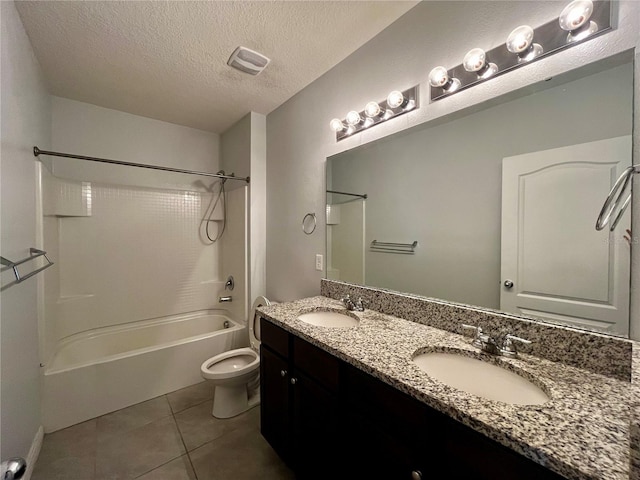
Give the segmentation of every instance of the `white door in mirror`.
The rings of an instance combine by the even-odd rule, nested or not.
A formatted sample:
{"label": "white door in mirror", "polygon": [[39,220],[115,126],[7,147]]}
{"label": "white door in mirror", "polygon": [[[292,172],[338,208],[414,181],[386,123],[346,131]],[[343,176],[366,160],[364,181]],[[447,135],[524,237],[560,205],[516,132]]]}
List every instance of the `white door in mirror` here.
{"label": "white door in mirror", "polygon": [[614,232],[608,230],[596,231],[594,226],[602,201],[621,172],[631,164],[631,136],[625,136],[504,158],[502,182],[501,310],[595,330],[626,335],[629,327],[629,308],[630,246],[623,237],[630,225],[630,213],[624,217]]}

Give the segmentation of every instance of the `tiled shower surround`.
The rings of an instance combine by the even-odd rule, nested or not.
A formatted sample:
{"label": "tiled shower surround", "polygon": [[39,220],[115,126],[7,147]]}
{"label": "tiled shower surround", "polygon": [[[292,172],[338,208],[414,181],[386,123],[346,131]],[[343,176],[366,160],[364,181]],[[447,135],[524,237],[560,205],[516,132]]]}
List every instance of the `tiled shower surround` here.
{"label": "tiled shower surround", "polygon": [[[59,291],[56,300],[48,303],[47,320],[54,322],[55,326],[49,325],[48,334],[57,340],[86,330],[203,309],[211,308],[211,299],[215,294],[215,283],[220,281],[220,248],[218,244],[210,245],[204,240],[202,220],[211,197],[211,193],[181,190],[157,189],[90,183],[89,214],[79,215],[75,212],[56,211],[58,251],[56,267],[59,283]],[[215,234],[218,222],[212,222],[211,232]]]}
{"label": "tiled shower surround", "polygon": [[496,312],[458,305],[420,296],[355,285],[336,281],[321,280],[321,295],[339,300],[348,294],[354,298],[361,297],[368,302],[368,308],[373,310],[462,335],[468,335],[462,324],[481,326],[483,330],[491,335],[501,336],[509,333],[530,340],[532,344],[519,346],[519,350],[539,357],[573,366],[627,381],[631,381],[633,343],[625,339],[581,331],[575,329],[546,324]]}

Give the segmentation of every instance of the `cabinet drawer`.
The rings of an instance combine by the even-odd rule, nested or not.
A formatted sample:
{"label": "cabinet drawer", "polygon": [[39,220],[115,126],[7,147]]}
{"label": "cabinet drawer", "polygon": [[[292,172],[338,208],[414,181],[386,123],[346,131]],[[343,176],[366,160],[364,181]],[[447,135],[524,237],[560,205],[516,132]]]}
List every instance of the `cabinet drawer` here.
{"label": "cabinet drawer", "polygon": [[261,342],[268,346],[273,351],[279,354],[285,358],[289,358],[289,334],[283,329],[277,326],[265,319],[261,317]]}
{"label": "cabinet drawer", "polygon": [[335,357],[321,349],[295,336],[293,342],[295,368],[305,373],[331,392],[337,392],[339,379],[339,360]]}

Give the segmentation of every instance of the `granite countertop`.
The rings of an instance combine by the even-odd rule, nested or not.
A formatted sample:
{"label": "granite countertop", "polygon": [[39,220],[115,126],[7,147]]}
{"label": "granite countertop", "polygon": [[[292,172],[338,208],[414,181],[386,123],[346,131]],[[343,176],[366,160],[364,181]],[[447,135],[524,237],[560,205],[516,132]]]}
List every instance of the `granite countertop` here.
{"label": "granite countertop", "polygon": [[[346,310],[340,301],[320,296],[258,308],[260,313],[275,324],[436,409],[544,466],[570,479],[629,479],[630,417],[632,390],[627,382],[530,355],[522,355],[518,358],[496,357],[480,353],[470,342],[470,338],[370,310],[353,312],[360,320],[358,326],[346,329],[318,327],[296,320],[300,314],[316,310]],[[541,405],[512,405],[486,399],[453,388],[431,378],[412,362],[413,356],[425,351],[444,351],[450,349],[495,363],[515,371],[534,382],[550,396],[551,400]]]}

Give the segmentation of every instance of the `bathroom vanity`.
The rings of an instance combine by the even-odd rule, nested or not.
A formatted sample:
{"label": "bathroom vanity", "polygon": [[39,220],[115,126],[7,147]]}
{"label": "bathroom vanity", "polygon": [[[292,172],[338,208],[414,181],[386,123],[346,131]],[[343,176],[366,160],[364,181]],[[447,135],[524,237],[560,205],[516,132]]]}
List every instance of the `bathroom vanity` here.
{"label": "bathroom vanity", "polygon": [[[301,478],[373,478],[396,479],[459,478],[498,479],[629,479],[629,435],[631,395],[629,382],[527,354],[511,359],[480,354],[467,337],[372,310],[348,312],[340,301],[321,296],[261,308],[262,341],[261,354],[261,426],[262,434]],[[417,354],[430,351],[453,351],[492,362],[532,379],[551,399],[540,405],[513,405],[482,398],[451,387],[429,377],[412,360]],[[300,315],[316,311],[332,311],[358,317],[357,325],[344,328],[315,325],[299,320]]]}

